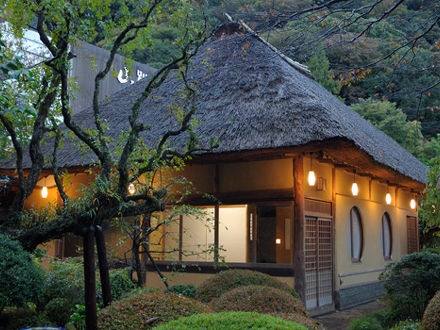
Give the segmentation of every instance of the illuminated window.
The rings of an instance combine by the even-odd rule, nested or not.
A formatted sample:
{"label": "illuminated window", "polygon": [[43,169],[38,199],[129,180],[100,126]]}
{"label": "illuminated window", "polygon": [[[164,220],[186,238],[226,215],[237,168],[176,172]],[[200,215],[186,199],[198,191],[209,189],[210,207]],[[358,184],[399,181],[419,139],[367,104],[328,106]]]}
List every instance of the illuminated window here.
{"label": "illuminated window", "polygon": [[388,213],[384,213],[382,217],[381,224],[381,242],[383,254],[383,255],[386,261],[391,259],[392,247],[392,241],[391,222]]}
{"label": "illuminated window", "polygon": [[363,234],[361,218],[358,209],[354,206],[350,211],[348,218],[347,225],[347,236],[348,250],[350,254],[352,262],[360,262],[362,254],[363,248]]}

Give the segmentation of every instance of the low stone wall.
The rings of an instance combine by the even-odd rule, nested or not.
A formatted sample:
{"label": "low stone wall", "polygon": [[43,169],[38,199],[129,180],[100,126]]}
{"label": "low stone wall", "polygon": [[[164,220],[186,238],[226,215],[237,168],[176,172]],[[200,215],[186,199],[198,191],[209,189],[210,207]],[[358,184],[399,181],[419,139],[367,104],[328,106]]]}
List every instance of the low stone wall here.
{"label": "low stone wall", "polygon": [[364,303],[375,300],[381,297],[386,293],[383,286],[383,282],[379,281],[365,283],[344,287],[339,290],[336,295],[336,309],[345,309]]}

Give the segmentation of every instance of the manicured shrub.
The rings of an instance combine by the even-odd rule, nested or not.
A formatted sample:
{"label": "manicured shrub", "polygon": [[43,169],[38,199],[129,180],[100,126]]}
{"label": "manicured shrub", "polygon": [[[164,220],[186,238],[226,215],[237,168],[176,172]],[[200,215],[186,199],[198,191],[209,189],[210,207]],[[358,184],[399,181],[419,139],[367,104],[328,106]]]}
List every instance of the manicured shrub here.
{"label": "manicured shrub", "polygon": [[427,330],[436,330],[440,329],[440,290],[431,300],[428,305],[424,313],[422,323],[423,328]]}
{"label": "manicured shrub", "polygon": [[278,318],[272,316],[255,313],[245,312],[222,312],[224,313],[206,314],[197,314],[187,317],[183,317],[155,328],[159,330],[200,329],[208,329],[212,330],[229,329],[233,330],[238,329],[277,329],[282,330],[287,329],[296,330],[306,330],[307,328],[294,322],[289,321]]}
{"label": "manicured shrub", "polygon": [[223,271],[204,281],[196,290],[196,299],[206,302],[210,302],[212,299],[220,297],[224,293],[230,290],[241,286],[256,285],[261,285],[276,288],[288,292],[295,297],[299,297],[295,290],[291,288],[286,284],[268,275],[256,271],[244,270],[226,270],[228,271]]}
{"label": "manicured shrub", "polygon": [[254,311],[260,313],[288,313],[293,312],[308,315],[302,302],[285,291],[270,287],[258,285],[252,285],[250,286],[242,286],[228,291],[218,298],[212,301],[211,305],[216,312],[227,311]]}
{"label": "manicured shrub", "polygon": [[58,326],[64,326],[70,319],[72,308],[71,303],[67,299],[63,298],[54,298],[46,305],[44,310],[49,320]]}
{"label": "manicured shrub", "polygon": [[321,329],[319,323],[310,318],[303,304],[299,299],[284,291],[272,287],[251,285],[239,287],[225,293],[220,297],[211,302],[212,307],[216,312],[231,311],[257,312],[259,313],[268,314],[305,325],[309,329]]}
{"label": "manicured shrub", "polygon": [[196,290],[195,286],[191,284],[186,284],[188,285],[175,285],[170,287],[165,291],[167,292],[171,292],[183,294],[185,296],[191,298],[195,298],[195,294]]}
{"label": "manicured shrub", "polygon": [[365,315],[361,317],[352,321],[349,326],[348,330],[382,330],[385,328],[383,328],[378,320],[372,316],[368,315]]}
{"label": "manicured shrub", "polygon": [[416,322],[411,320],[407,320],[405,321],[401,321],[389,329],[392,330],[423,330],[423,328],[420,322]]}
{"label": "manicured shrub", "polygon": [[44,292],[44,286],[43,273],[37,266],[32,259],[31,255],[27,252],[23,250],[19,242],[12,240],[7,236],[0,233],[0,312],[7,306],[12,306],[21,307],[30,302],[35,302],[39,296]]}
{"label": "manicured shrub", "polygon": [[198,313],[206,313],[210,312],[210,308],[202,303],[179,294],[158,292],[152,293],[140,292],[138,293],[114,302],[109,306],[103,309],[98,316],[98,328],[108,330],[115,329],[145,329],[183,316],[187,316]]}
{"label": "manicured shrub", "polygon": [[420,320],[429,301],[440,288],[440,255],[429,252],[421,252],[404,256],[401,260],[388,266],[386,270],[381,274],[380,278],[384,280],[384,285],[387,292],[386,297],[389,303],[391,310],[390,318],[395,322],[408,319]]}

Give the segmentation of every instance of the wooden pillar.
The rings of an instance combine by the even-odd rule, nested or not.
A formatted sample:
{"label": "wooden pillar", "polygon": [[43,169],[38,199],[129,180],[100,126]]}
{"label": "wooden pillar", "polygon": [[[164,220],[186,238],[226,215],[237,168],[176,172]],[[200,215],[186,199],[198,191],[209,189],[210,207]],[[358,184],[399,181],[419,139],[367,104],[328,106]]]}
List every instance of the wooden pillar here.
{"label": "wooden pillar", "polygon": [[[214,244],[215,248],[214,255],[214,263],[217,264],[219,259],[219,207],[218,202],[215,206],[214,213]],[[215,165],[214,181],[214,185],[213,190],[215,196],[219,191],[219,171],[218,164]]]}
{"label": "wooden pillar", "polygon": [[96,297],[96,285],[95,270],[94,231],[94,227],[92,226],[86,229],[86,232],[83,237],[84,272],[85,299],[86,321],[86,330],[93,330],[97,329],[97,320]]}
{"label": "wooden pillar", "polygon": [[304,302],[305,300],[305,266],[304,259],[305,261],[304,252],[304,185],[303,156],[298,156],[294,161],[294,190],[295,194],[294,217],[294,238],[293,261],[295,280],[295,289],[301,297]]}

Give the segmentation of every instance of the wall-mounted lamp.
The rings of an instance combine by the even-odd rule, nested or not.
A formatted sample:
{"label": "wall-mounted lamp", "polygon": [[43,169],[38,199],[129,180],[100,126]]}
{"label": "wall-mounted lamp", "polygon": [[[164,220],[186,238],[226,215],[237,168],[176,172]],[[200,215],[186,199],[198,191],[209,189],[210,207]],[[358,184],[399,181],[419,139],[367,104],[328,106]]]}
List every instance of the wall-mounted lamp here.
{"label": "wall-mounted lamp", "polygon": [[281,244],[281,239],[280,238],[276,238],[276,244],[279,245]]}
{"label": "wall-mounted lamp", "polygon": [[417,203],[415,199],[414,198],[410,200],[410,208],[412,209],[416,209]]}
{"label": "wall-mounted lamp", "polygon": [[315,186],[316,182],[316,175],[314,171],[313,172],[312,163],[312,155],[310,155],[310,169],[308,173],[308,177],[307,179],[309,186]]}
{"label": "wall-mounted lamp", "polygon": [[352,195],[354,196],[358,196],[359,192],[359,188],[357,183],[356,182],[355,176],[356,172],[357,171],[353,170],[353,183],[351,189]]}
{"label": "wall-mounted lamp", "polygon": [[129,194],[133,195],[136,191],[136,189],[133,183],[131,183],[130,185],[129,183],[128,190]]}

